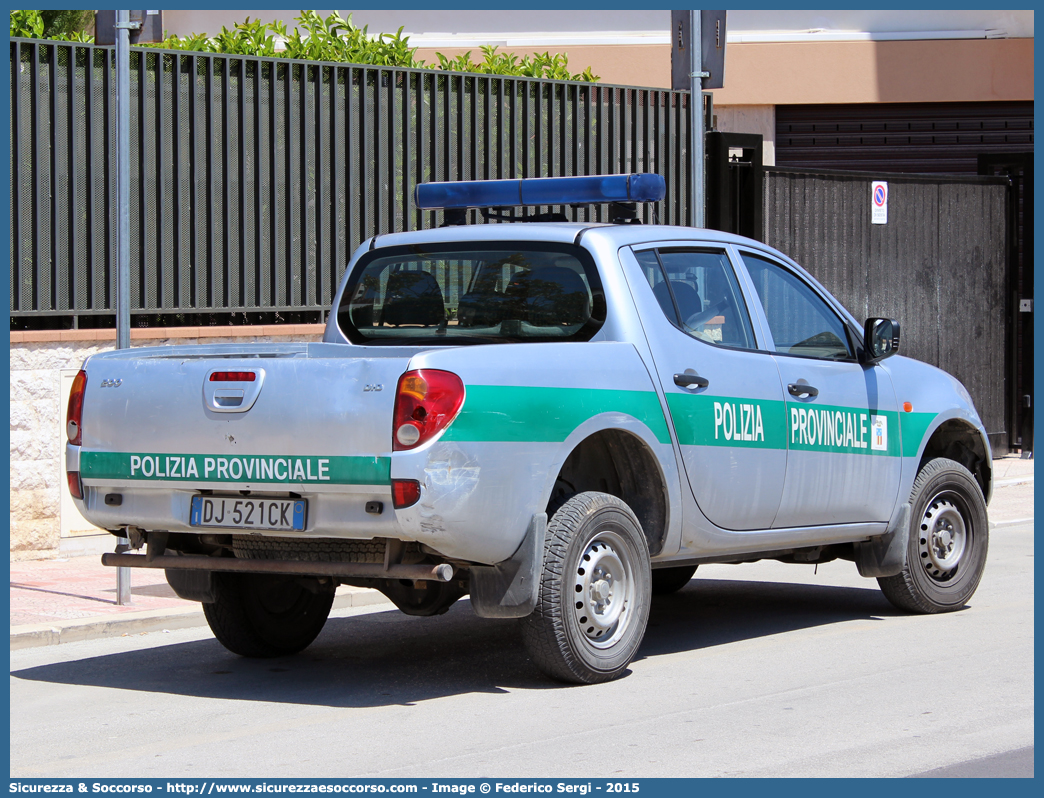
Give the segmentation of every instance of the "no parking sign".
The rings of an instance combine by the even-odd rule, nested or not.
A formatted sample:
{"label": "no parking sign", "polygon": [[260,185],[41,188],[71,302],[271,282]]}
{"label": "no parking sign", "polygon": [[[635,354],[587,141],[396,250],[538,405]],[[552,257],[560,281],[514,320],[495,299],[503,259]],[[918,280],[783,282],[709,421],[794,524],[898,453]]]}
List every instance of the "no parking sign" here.
{"label": "no parking sign", "polygon": [[888,185],[887,182],[881,181],[872,181],[872,187],[871,220],[872,224],[887,224]]}

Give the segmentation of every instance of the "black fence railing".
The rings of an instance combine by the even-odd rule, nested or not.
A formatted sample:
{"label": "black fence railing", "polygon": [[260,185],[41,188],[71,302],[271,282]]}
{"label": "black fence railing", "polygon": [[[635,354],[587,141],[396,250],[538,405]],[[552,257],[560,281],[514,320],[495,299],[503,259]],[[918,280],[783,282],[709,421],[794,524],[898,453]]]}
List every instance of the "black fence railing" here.
{"label": "black fence railing", "polygon": [[[660,173],[667,181],[667,198],[642,210],[645,222],[686,223],[690,193],[688,93],[655,89],[133,48],[131,52],[131,293],[135,325],[176,325],[236,313],[244,321],[275,319],[318,320],[327,308],[354,247],[371,235],[436,226],[442,215],[418,210],[412,200],[415,184],[426,181],[644,172]],[[11,308],[13,328],[114,325],[116,207],[113,144],[115,125],[114,48],[18,39],[11,41]],[[606,208],[555,208],[580,221],[602,221]]]}

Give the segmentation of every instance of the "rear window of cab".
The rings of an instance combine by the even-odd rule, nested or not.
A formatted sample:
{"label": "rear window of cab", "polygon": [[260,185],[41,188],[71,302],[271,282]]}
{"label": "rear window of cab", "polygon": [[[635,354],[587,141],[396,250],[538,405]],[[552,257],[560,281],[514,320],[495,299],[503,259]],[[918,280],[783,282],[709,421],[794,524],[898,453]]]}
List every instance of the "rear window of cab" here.
{"label": "rear window of cab", "polygon": [[589,340],[605,322],[606,302],[594,263],[588,251],[571,244],[503,241],[396,247],[367,252],[357,263],[345,287],[337,312],[337,326],[349,341],[357,344],[422,345]]}

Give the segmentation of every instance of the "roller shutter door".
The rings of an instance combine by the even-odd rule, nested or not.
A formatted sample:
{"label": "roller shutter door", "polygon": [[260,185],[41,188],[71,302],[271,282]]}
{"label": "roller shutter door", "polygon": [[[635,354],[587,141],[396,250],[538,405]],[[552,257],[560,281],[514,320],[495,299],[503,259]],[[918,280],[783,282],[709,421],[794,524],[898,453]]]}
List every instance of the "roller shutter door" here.
{"label": "roller shutter door", "polygon": [[904,173],[977,174],[977,155],[1026,153],[1033,150],[1033,102],[971,102],[967,103],[896,103],[833,105],[776,105],[776,165],[821,170],[867,171]]}

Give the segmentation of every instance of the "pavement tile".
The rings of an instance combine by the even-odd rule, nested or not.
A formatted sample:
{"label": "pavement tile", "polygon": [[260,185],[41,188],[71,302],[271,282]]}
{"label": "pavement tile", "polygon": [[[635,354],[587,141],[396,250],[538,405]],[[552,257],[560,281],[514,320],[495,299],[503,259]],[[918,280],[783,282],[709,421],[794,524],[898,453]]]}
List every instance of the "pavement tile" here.
{"label": "pavement tile", "polygon": [[10,564],[11,587],[11,626],[35,624],[151,610],[197,606],[195,602],[186,601],[177,597],[167,583],[163,572],[136,569],[131,572],[131,605],[120,606],[116,602],[116,569],[102,565],[99,557],[93,556],[14,562]]}

